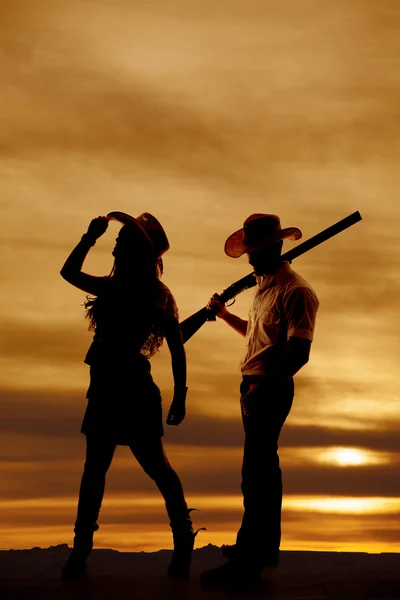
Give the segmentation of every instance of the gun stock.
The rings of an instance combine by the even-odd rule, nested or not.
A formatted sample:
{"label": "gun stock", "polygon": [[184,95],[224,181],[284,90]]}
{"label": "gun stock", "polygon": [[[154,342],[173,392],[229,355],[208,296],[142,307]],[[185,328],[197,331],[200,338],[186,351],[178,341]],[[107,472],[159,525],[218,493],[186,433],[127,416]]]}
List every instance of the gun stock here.
{"label": "gun stock", "polygon": [[204,307],[180,323],[180,326],[184,343],[194,335],[204,324],[208,319],[209,321],[211,311],[205,307]]}
{"label": "gun stock", "polygon": [[[298,245],[296,247],[282,255],[282,261],[287,261],[291,262],[296,258],[341,232],[349,227],[362,220],[361,214],[357,211],[343,219]],[[194,335],[202,326],[206,321],[215,320],[215,313],[211,310],[204,307],[180,323],[184,343]],[[257,282],[254,271],[229,286],[219,296],[220,300],[225,303],[234,298],[240,293],[245,290],[255,286]]]}

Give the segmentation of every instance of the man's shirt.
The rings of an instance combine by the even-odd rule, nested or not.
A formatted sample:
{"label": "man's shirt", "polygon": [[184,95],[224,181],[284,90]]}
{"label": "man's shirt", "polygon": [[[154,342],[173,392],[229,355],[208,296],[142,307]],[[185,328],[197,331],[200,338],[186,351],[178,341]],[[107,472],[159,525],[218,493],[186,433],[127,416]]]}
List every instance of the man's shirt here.
{"label": "man's shirt", "polygon": [[319,304],[318,298],[309,283],[292,269],[289,262],[284,262],[276,273],[263,279],[257,286],[253,302],[249,314],[246,336],[247,350],[241,365],[242,375],[265,375],[272,374],[283,357],[285,347],[289,337],[299,337],[312,341],[314,332],[316,315]]}

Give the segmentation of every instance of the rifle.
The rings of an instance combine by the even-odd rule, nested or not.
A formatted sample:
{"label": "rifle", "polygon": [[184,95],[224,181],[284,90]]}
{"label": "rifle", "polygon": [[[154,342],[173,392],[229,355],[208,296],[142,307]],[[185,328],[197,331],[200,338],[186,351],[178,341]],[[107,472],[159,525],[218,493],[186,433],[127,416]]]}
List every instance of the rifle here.
{"label": "rifle", "polygon": [[[353,213],[293,248],[281,256],[281,260],[291,262],[296,258],[346,229],[356,223],[362,220],[361,214],[357,211]],[[188,341],[202,326],[207,321],[216,321],[215,312],[211,309],[204,307],[181,322],[180,325],[184,342]],[[225,303],[233,299],[240,293],[255,286],[257,282],[254,272],[253,272],[233,283],[220,294],[214,295],[220,302]]]}

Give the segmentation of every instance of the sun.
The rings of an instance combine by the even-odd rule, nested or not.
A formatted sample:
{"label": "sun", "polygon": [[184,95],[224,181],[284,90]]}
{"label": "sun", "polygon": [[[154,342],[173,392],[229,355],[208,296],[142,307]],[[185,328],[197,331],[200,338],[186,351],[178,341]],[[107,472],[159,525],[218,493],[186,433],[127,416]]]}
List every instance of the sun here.
{"label": "sun", "polygon": [[366,464],[370,463],[369,458],[367,453],[359,449],[353,448],[334,448],[331,455],[334,462],[341,466],[353,466]]}
{"label": "sun", "polygon": [[333,447],[322,450],[320,453],[319,458],[322,462],[334,464],[340,466],[361,466],[375,464],[380,464],[386,462],[386,457],[373,452],[361,448],[343,447]]}

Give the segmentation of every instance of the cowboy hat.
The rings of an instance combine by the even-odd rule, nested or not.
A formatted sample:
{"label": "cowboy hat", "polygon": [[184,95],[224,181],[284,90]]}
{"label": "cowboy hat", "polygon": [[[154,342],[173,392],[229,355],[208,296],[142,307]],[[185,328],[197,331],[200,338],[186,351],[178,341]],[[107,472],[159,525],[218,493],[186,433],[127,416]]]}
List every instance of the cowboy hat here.
{"label": "cowboy hat", "polygon": [[119,211],[113,211],[107,214],[107,218],[110,220],[116,220],[128,226],[132,226],[147,242],[151,244],[152,248],[155,252],[157,259],[161,258],[162,254],[168,250],[170,246],[167,236],[163,228],[157,219],[149,213],[143,213],[136,218],[126,213]]}
{"label": "cowboy hat", "polygon": [[283,239],[299,240],[303,234],[297,227],[290,227],[282,229],[279,216],[271,214],[253,214],[246,219],[243,224],[243,228],[235,232],[229,236],[225,243],[225,252],[229,257],[237,258],[252,250],[266,248]]}

